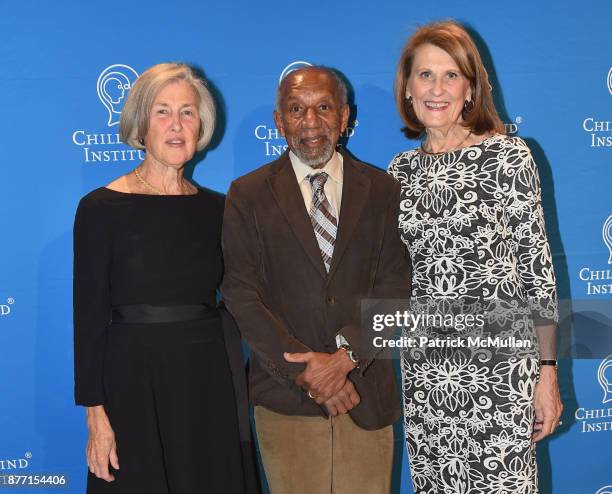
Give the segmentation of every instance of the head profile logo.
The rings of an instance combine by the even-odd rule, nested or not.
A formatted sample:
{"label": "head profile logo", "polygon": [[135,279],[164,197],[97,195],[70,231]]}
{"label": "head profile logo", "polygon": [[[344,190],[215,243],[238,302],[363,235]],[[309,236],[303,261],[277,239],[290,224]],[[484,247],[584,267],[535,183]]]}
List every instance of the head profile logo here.
{"label": "head profile logo", "polygon": [[286,66],[281,73],[278,81],[279,85],[287,75],[296,70],[306,67],[310,67],[313,65],[306,61],[295,61]]}
{"label": "head profile logo", "polygon": [[605,221],[603,225],[602,232],[602,237],[605,244],[608,248],[609,252],[608,264],[612,264],[612,215],[610,215]]}
{"label": "head profile logo", "polygon": [[605,486],[596,491],[595,494],[612,494],[612,485],[609,485]]}
{"label": "head profile logo", "polygon": [[598,369],[598,381],[604,392],[604,396],[602,402],[604,404],[612,401],[612,354],[603,359]]}
{"label": "head profile logo", "polygon": [[123,105],[133,84],[138,77],[138,73],[131,67],[123,64],[117,64],[106,67],[100,74],[97,81],[97,93],[100,100],[108,112],[108,118],[107,125],[110,127],[118,124]]}
{"label": "head profile logo", "polygon": [[607,77],[607,86],[610,93],[611,95],[612,93],[612,67],[610,67]]}

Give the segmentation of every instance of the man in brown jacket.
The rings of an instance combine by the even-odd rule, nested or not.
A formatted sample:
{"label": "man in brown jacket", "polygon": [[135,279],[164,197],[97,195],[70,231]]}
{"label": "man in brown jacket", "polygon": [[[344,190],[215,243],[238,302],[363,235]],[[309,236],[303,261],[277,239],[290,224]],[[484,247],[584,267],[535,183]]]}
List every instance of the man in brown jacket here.
{"label": "man in brown jacket", "polygon": [[287,141],[289,150],[278,159],[234,181],[228,193],[223,228],[223,244],[226,271],[222,289],[225,302],[251,349],[250,376],[250,396],[255,409],[257,436],[267,478],[272,494],[367,493],[389,493],[393,452],[392,424],[400,417],[399,399],[391,360],[365,358],[369,353],[359,325],[362,298],[408,298],[410,291],[410,277],[406,253],[398,232],[399,185],[390,175],[352,159],[346,152],[336,151],[337,142],[347,126],[349,114],[346,85],[334,71],[321,67],[309,67],[293,71],[280,83],[274,117],[278,128]]}

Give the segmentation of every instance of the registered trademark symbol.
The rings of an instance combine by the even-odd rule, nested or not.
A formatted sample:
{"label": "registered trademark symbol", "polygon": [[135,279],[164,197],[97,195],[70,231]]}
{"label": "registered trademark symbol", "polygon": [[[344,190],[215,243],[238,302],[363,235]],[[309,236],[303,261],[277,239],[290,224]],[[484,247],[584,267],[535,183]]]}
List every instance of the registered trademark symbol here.
{"label": "registered trademark symbol", "polygon": [[8,297],[7,303],[10,305],[14,304],[15,300],[14,302],[14,298],[10,297],[9,299]]}
{"label": "registered trademark symbol", "polygon": [[523,120],[522,116],[518,116],[515,118],[515,122],[518,124],[521,124]]}
{"label": "registered trademark symbol", "polygon": [[24,458],[31,459],[32,457],[32,453],[28,451],[29,452],[26,452],[24,456],[26,457]]}

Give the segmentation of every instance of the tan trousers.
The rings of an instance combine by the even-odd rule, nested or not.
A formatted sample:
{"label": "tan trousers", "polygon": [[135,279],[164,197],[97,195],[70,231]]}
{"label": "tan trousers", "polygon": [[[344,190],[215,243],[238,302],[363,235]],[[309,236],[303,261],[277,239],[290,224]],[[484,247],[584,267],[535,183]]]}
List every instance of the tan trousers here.
{"label": "tan trousers", "polygon": [[390,490],[393,455],[393,432],[392,425],[376,431],[368,431],[356,426],[348,414],[326,419],[322,417],[290,416],[276,413],[258,405],[255,409],[255,421],[259,448],[271,494],[389,494]]}

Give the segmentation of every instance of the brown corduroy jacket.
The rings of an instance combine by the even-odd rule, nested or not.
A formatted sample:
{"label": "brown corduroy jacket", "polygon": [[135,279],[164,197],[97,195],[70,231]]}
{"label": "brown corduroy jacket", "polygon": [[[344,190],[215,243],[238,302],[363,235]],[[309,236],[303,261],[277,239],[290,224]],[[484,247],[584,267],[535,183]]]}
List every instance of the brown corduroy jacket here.
{"label": "brown corduroy jacket", "polygon": [[[251,351],[249,385],[250,401],[279,413],[311,416],[324,414],[323,410],[294,383],[294,379],[304,368],[304,364],[287,363],[282,352],[335,352],[335,334],[342,333],[359,356],[365,354],[360,323],[361,299],[406,298],[410,295],[410,272],[407,252],[399,236],[398,221],[400,186],[394,178],[343,153],[343,187],[338,230],[330,271],[326,273],[310,219],[287,151],[280,158],[234,181],[227,195],[223,228],[223,242],[225,273],[222,289],[223,297]],[[395,422],[400,416],[399,398],[392,360],[376,359],[364,363],[348,375],[361,397],[361,402],[350,413],[355,423],[368,430],[379,429]]]}

